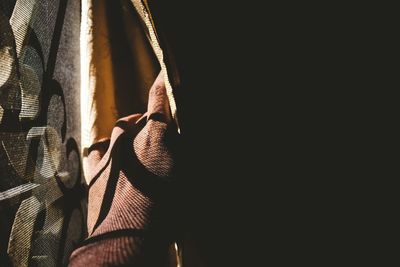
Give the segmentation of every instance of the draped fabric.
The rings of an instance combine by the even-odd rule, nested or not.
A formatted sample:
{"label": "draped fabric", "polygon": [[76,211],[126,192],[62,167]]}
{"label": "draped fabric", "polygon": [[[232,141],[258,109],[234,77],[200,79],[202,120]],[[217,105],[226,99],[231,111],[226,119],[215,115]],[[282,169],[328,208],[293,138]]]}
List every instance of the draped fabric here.
{"label": "draped fabric", "polygon": [[169,246],[175,233],[176,214],[174,216],[174,175],[176,163],[177,137],[177,131],[171,122],[164,84],[161,73],[150,90],[149,102],[147,111],[144,115],[138,114],[128,116],[117,121],[111,135],[111,139],[97,143],[89,149],[89,166],[88,228],[89,236],[82,245],[71,256],[70,266],[126,266],[176,266],[175,258],[168,255]]}
{"label": "draped fabric", "polygon": [[172,87],[177,88],[179,84],[179,78],[171,55],[164,52],[164,44],[158,35],[148,7],[147,1],[127,0],[122,1],[86,0],[82,10],[82,33],[81,38],[82,44],[81,48],[87,56],[82,59],[82,89],[81,93],[82,135],[82,148],[85,154],[88,147],[101,140],[109,137],[117,119],[135,113],[145,113],[149,89],[161,68],[167,74],[164,78],[173,117],[176,118],[176,106],[175,99],[172,93]]}
{"label": "draped fabric", "polygon": [[178,79],[176,71],[171,63],[172,58],[165,51],[147,1],[104,1],[88,1],[83,5],[82,16],[82,48],[87,56],[83,60],[81,104],[82,122],[82,145],[86,181],[89,186],[87,228],[89,237],[75,250],[70,259],[70,266],[118,266],[122,265],[145,266],[181,266],[174,243],[176,236],[176,224],[177,220],[174,191],[176,158],[179,145],[179,126],[176,115],[176,104],[172,89],[176,89]]}
{"label": "draped fabric", "polygon": [[132,114],[145,112],[149,88],[154,81],[160,69],[159,65],[141,23],[138,15],[129,1],[103,1],[87,1],[82,10],[82,49],[87,56],[82,59],[82,90],[81,94],[82,134],[82,149],[86,148],[100,140],[110,137],[112,130],[117,119]]}
{"label": "draped fabric", "polygon": [[1,0],[0,5],[0,267],[17,266],[66,266],[74,247],[86,237],[86,190],[82,172],[80,146],[80,54],[79,38],[80,34],[80,1],[62,0]]}
{"label": "draped fabric", "polygon": [[117,266],[122,265],[147,266],[183,266],[177,243],[178,215],[176,197],[176,174],[179,160],[180,132],[175,95],[179,87],[179,77],[172,57],[158,27],[152,11],[157,5],[140,0],[83,0],[81,6],[79,1],[65,0],[49,1],[23,0],[0,2],[0,68],[0,171],[0,266]]}

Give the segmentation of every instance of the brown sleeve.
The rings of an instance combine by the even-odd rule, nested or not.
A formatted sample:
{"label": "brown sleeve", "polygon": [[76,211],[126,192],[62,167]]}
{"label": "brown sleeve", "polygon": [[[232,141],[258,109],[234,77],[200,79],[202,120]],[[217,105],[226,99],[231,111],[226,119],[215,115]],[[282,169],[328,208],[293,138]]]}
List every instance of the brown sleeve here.
{"label": "brown sleeve", "polygon": [[171,122],[164,83],[160,73],[150,90],[148,110],[144,117],[138,114],[119,119],[114,128],[110,140],[101,142],[91,147],[89,151],[89,158],[91,169],[88,202],[88,231],[89,237],[72,253],[69,266],[166,266],[168,246],[173,225],[171,204],[175,161],[176,130]]}

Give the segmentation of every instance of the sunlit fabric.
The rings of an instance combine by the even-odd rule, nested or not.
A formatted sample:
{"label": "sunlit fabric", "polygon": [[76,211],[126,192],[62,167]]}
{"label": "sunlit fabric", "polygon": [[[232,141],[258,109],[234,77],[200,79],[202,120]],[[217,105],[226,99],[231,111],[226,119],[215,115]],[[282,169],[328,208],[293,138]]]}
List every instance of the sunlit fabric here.
{"label": "sunlit fabric", "polygon": [[0,267],[15,266],[66,266],[70,255],[77,243],[81,242],[86,236],[86,190],[82,172],[80,146],[81,141],[80,98],[80,1],[54,0],[1,0],[0,5]]}
{"label": "sunlit fabric", "polygon": [[88,218],[87,222],[89,237],[72,255],[70,266],[123,266],[127,265],[136,266],[170,266],[172,257],[168,254],[176,231],[174,211],[174,176],[176,164],[176,153],[178,141],[178,134],[169,115],[169,107],[162,75],[160,75],[155,82],[150,91],[148,108],[145,114],[136,114],[117,120],[109,141],[104,141],[91,147],[89,153],[90,163],[88,209]]}

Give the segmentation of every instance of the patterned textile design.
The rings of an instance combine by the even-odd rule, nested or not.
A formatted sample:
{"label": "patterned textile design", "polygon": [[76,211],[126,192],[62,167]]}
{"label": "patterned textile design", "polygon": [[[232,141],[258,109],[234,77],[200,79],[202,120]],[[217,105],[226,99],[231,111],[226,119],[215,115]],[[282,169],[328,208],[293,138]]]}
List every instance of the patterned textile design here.
{"label": "patterned textile design", "polygon": [[115,125],[110,139],[95,144],[89,148],[90,173],[89,177],[88,218],[87,223],[89,236],[77,250],[71,255],[70,266],[170,266],[171,262],[168,253],[168,247],[174,235],[174,229],[176,214],[174,214],[174,175],[176,167],[176,160],[178,137],[176,128],[172,122],[163,78],[161,72],[150,90],[147,112],[143,115],[137,114],[120,119]]}
{"label": "patterned textile design", "polygon": [[0,0],[0,263],[0,267],[15,266],[67,266],[69,257],[74,248],[86,235],[86,230],[83,226],[86,222],[86,191],[83,181],[80,154],[80,116],[79,112],[80,64],[79,42],[80,24],[80,1],[64,0]]}

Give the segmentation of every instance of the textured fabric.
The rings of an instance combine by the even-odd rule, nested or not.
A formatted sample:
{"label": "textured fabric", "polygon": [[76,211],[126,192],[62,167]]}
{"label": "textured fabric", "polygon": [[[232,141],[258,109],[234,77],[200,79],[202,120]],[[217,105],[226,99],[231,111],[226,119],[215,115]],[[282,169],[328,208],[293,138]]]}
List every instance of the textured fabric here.
{"label": "textured fabric", "polygon": [[[172,112],[176,117],[176,105],[174,96],[172,92],[177,86],[179,78],[172,59],[156,30],[147,2],[124,0],[119,1],[93,0],[84,0],[82,6],[81,50],[87,56],[82,57],[82,88],[81,95],[82,133],[81,146],[84,153],[91,145],[109,137],[113,129],[115,121],[119,118],[138,113],[144,113],[146,109],[148,91],[160,70],[168,74],[164,76],[168,98]],[[87,169],[86,156],[84,160],[85,174]]]}
{"label": "textured fabric", "polygon": [[119,266],[123,265],[136,266],[168,266],[168,247],[173,230],[173,180],[174,176],[177,138],[177,132],[171,120],[164,82],[160,73],[150,90],[148,105],[148,111],[145,115],[137,114],[120,119],[116,124],[109,140],[104,140],[92,146],[89,150],[90,173],[89,180],[88,213],[87,223],[89,236],[82,246],[76,249],[70,259],[70,266]]}
{"label": "textured fabric", "polygon": [[20,267],[37,266],[66,266],[74,247],[86,237],[85,223],[87,201],[82,173],[80,139],[81,126],[80,113],[80,29],[81,1],[55,0],[0,0],[0,267],[16,266]]}
{"label": "textured fabric", "polygon": [[[162,38],[157,30],[147,1],[129,1],[84,0],[82,6],[82,28],[81,33],[82,51],[88,56],[83,58],[81,106],[82,120],[82,144],[85,178],[89,187],[87,228],[89,236],[87,241],[78,248],[71,257],[71,266],[102,266],[132,264],[139,266],[163,266],[167,261],[174,225],[171,220],[176,217],[172,211],[172,182],[175,170],[175,149],[179,127],[176,115],[176,105],[172,89],[177,89],[179,80],[172,58]],[[102,251],[104,257],[96,257],[94,262],[89,255],[95,255]]]}
{"label": "textured fabric", "polygon": [[82,89],[81,96],[82,128],[82,149],[87,148],[105,138],[109,138],[117,119],[135,113],[144,113],[146,109],[148,90],[159,72],[160,68],[139,17],[129,1],[85,0],[82,9],[82,31],[81,35],[82,45],[82,51],[86,56],[82,58]]}

